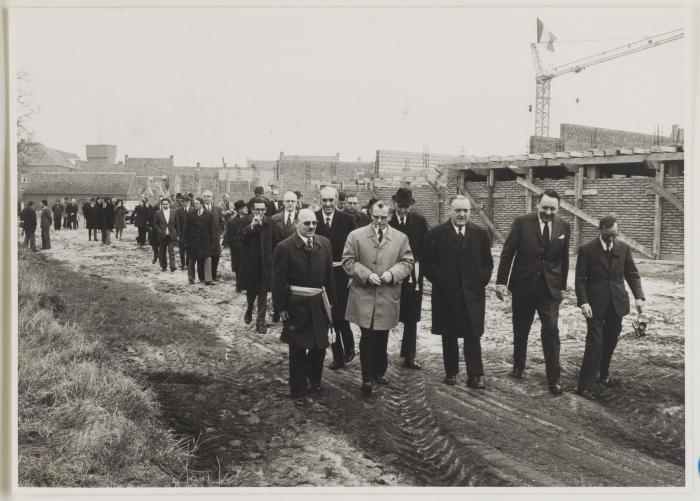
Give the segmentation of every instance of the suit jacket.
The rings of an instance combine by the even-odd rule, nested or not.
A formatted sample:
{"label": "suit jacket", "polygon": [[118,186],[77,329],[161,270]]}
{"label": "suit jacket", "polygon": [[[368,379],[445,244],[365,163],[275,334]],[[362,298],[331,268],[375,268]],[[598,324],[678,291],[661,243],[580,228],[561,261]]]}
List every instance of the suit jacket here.
{"label": "suit jacket", "polygon": [[275,311],[287,311],[290,319],[284,323],[281,340],[293,346],[307,349],[315,347],[323,349],[328,346],[328,334],[330,323],[321,296],[302,296],[294,295],[289,292],[289,285],[318,288],[325,287],[330,303],[335,296],[335,287],[331,245],[328,239],[317,235],[313,237],[314,244],[310,253],[306,248],[304,242],[296,233],[277,245],[274,252],[272,280],[272,297]]}
{"label": "suit jacket", "polygon": [[480,337],[484,331],[485,303],[485,288],[489,283],[494,266],[491,252],[489,236],[486,230],[470,222],[466,224],[462,244],[450,220],[432,229],[427,233],[423,255],[423,267],[425,275],[432,284],[432,333],[460,337],[471,336]]}
{"label": "suit jacket", "polygon": [[[425,238],[429,229],[426,219],[420,214],[410,211],[406,218],[405,226],[403,228],[399,223],[399,217],[394,213],[389,221],[389,225],[406,234],[409,239],[409,244],[414,257],[415,264],[422,261],[422,254],[425,243]],[[413,283],[418,282],[419,288],[422,292],[423,286],[423,271],[421,265],[418,264],[418,276],[415,276],[415,265],[411,275]]]}
{"label": "suit jacket", "polygon": [[644,299],[644,294],[639,273],[634,262],[629,245],[618,240],[614,242],[610,257],[605,250],[598,237],[579,248],[575,277],[575,287],[578,306],[588,303],[591,307],[594,318],[604,316],[609,306],[612,305],[617,316],[621,317],[627,315],[630,311],[629,297],[624,285],[624,280],[628,284],[635,299]]}
{"label": "suit jacket", "polygon": [[215,225],[215,239],[216,243],[214,249],[214,255],[221,255],[221,236],[225,230],[225,220],[223,216],[222,210],[219,206],[212,204],[209,210],[212,214],[214,219]]}
{"label": "suit jacket", "polygon": [[170,213],[169,221],[166,222],[164,213],[162,209],[156,212],[154,219],[154,225],[160,239],[164,240],[166,236],[166,229],[168,230],[168,234],[172,240],[177,240],[180,230],[175,209],[171,208]]}
{"label": "suit jacket", "polygon": [[23,223],[23,228],[27,231],[35,231],[37,226],[37,218],[35,208],[27,206],[21,211],[20,218]]}
{"label": "suit jacket", "polygon": [[40,217],[40,227],[43,228],[51,227],[53,224],[53,219],[51,211],[48,207],[42,207]]}
{"label": "suit jacket", "polygon": [[136,226],[143,226],[149,223],[149,213],[151,208],[150,204],[142,205],[144,204],[140,204],[136,206],[133,212],[132,218]]}
{"label": "suit jacket", "polygon": [[[399,322],[401,283],[410,273],[413,267],[413,256],[406,235],[388,226],[380,244],[372,224],[350,232],[346,241],[342,257],[343,267],[352,280],[346,310],[345,319],[362,327],[377,330],[387,330],[393,328]],[[376,286],[368,283],[369,274],[374,273],[380,275],[389,270],[394,278],[392,283]]]}
{"label": "suit jacket", "polygon": [[[334,213],[330,228],[325,225],[325,215],[322,210],[316,211],[317,223],[317,234],[326,237],[331,243],[334,263],[341,263],[344,247],[348,236],[355,228],[354,220],[348,215],[336,209]],[[345,315],[348,298],[348,286],[349,278],[342,265],[334,266],[335,273],[336,293],[333,312],[334,320],[336,323],[344,319]]]}
{"label": "suit jacket", "polygon": [[72,216],[77,215],[78,211],[78,206],[77,204],[69,203],[66,207],[66,211],[69,216]]}
{"label": "suit jacket", "polygon": [[57,203],[52,206],[52,212],[55,218],[61,218],[63,214],[64,210],[63,204]]}
{"label": "suit jacket", "polygon": [[287,212],[284,210],[275,214],[270,218],[279,228],[280,232],[281,239],[285,239],[290,236],[296,233],[296,225],[298,214],[298,210],[294,212],[293,219],[293,223],[288,230],[286,227]]}
{"label": "suit jacket", "polygon": [[196,210],[191,210],[187,216],[185,225],[186,237],[185,239],[189,255],[192,259],[204,259],[213,255],[216,243],[217,226],[215,221],[211,212],[203,210],[201,217]]}
{"label": "suit jacket", "polygon": [[187,209],[180,207],[175,212],[175,217],[177,221],[178,229],[178,235],[179,239],[183,240],[185,236],[186,232],[186,224],[189,213],[193,212],[194,208],[191,207]]}
{"label": "suit jacket", "polygon": [[[554,217],[550,231],[550,241],[546,251],[543,241],[537,211],[517,217],[512,224],[501,253],[496,284],[507,284],[512,293],[525,296],[535,294],[539,280],[543,275],[547,287],[552,298],[562,299],[562,291],[566,289],[569,265],[569,254],[570,224],[558,216]],[[512,270],[509,275],[512,263]]]}

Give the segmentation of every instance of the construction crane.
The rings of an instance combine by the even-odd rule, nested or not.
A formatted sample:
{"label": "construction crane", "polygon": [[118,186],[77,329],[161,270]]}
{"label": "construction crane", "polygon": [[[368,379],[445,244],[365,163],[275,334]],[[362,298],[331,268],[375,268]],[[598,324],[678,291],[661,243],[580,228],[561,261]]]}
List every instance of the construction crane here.
{"label": "construction crane", "polygon": [[569,73],[577,73],[591,66],[655,47],[683,38],[684,34],[682,28],[648,37],[589,56],[549,69],[545,68],[540,56],[536,43],[532,43],[531,47],[536,74],[535,130],[535,135],[549,137],[550,84],[553,78]]}

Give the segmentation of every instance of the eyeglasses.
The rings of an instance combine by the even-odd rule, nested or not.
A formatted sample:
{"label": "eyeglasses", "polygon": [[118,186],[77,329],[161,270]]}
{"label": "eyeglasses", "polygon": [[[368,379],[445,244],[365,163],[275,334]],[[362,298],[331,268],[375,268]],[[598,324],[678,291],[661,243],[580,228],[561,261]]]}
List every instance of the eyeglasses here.
{"label": "eyeglasses", "polygon": [[324,202],[333,202],[336,200],[333,198],[322,198],[321,201]]}
{"label": "eyeglasses", "polygon": [[317,226],[317,221],[304,221],[302,224],[306,226]]}
{"label": "eyeglasses", "polygon": [[372,215],[372,218],[376,220],[388,220],[389,216],[388,215],[386,216]]}

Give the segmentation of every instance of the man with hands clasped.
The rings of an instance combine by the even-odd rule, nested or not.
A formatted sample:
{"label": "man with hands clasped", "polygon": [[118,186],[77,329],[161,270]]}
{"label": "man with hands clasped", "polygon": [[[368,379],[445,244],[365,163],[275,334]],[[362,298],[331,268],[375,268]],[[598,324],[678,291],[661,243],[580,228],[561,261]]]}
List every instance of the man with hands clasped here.
{"label": "man with hands clasped", "polygon": [[587,324],[586,346],[580,372],[577,394],[594,401],[595,397],[591,390],[597,375],[597,383],[607,387],[617,386],[619,381],[609,377],[609,366],[621,331],[622,317],[630,313],[630,304],[624,281],[628,284],[635,299],[636,310],[641,314],[645,300],[640,277],[634,262],[629,245],[616,239],[619,233],[616,217],[609,215],[602,218],[599,223],[599,236],[579,248],[575,278],[575,286],[578,304]]}
{"label": "man with hands clasped", "polygon": [[389,226],[389,206],[384,202],[379,201],[371,208],[372,224],[352,231],[347,237],[342,257],[343,267],[351,280],[348,302],[346,308],[345,319],[361,327],[361,336],[359,345],[362,376],[361,390],[366,396],[373,392],[372,383],[385,384],[389,383],[384,376],[388,365],[387,351],[388,333],[398,323],[401,292],[401,282],[410,275],[414,261],[407,235]]}

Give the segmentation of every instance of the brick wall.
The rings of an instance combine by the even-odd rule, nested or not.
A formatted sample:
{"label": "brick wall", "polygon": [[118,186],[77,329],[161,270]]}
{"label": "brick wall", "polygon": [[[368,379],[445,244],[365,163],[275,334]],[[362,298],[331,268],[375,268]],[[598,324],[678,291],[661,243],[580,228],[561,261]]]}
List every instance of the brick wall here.
{"label": "brick wall", "polygon": [[426,172],[431,173],[441,164],[456,162],[463,160],[463,156],[432,153],[381,150],[377,150],[376,155],[376,175],[384,177],[408,175],[426,175]]}
{"label": "brick wall", "polygon": [[[661,247],[661,257],[672,255],[680,255],[684,254],[684,215],[679,211],[670,203],[662,198],[661,202],[662,214]],[[664,180],[664,186],[680,201],[684,201],[684,177],[666,177]]]}
{"label": "brick wall", "polygon": [[569,124],[561,124],[560,129],[560,136],[564,151],[579,150],[593,148],[649,147],[655,145],[666,145],[672,143],[671,138],[662,136],[657,138],[652,134],[645,134],[600,128]]}
{"label": "brick wall", "polygon": [[561,145],[562,146],[561,142],[559,138],[546,137],[540,136],[530,136],[530,153],[538,153],[551,152],[562,151]]}
{"label": "brick wall", "polygon": [[[419,213],[425,217],[428,223],[431,228],[440,223],[440,202],[438,194],[433,186],[429,184],[423,184],[419,185],[410,185],[412,191],[413,197],[416,202],[412,210]],[[374,191],[378,199],[383,200],[391,204],[393,196],[401,185],[398,183],[392,183],[379,181],[375,181]]]}

